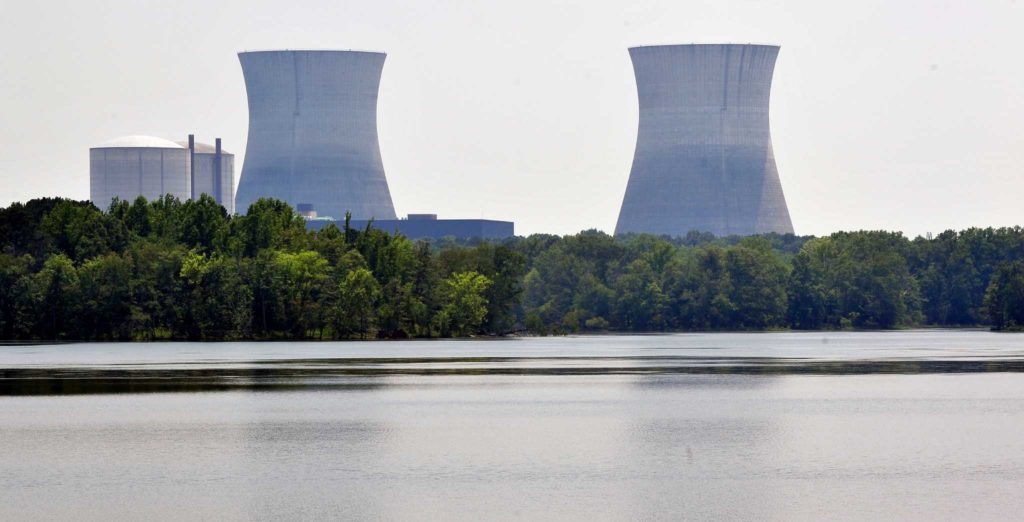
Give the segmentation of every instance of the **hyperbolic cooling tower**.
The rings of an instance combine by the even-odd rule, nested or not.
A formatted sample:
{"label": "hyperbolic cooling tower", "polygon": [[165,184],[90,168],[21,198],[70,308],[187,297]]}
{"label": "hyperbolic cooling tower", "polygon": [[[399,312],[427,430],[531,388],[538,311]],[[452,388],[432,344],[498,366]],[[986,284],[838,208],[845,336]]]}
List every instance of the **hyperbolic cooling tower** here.
{"label": "hyperbolic cooling tower", "polygon": [[769,127],[769,99],[773,70],[779,47],[760,45],[673,45],[630,48],[639,100],[639,128],[633,163],[615,233],[641,232],[681,236],[692,230],[710,232],[720,236],[794,232],[773,155]]}
{"label": "hyperbolic cooling tower", "polygon": [[236,210],[242,214],[259,197],[274,197],[294,206],[311,204],[318,215],[340,218],[349,210],[356,219],[396,219],[381,159],[377,131],[377,101],[385,53],[342,51],[284,51],[239,52],[247,92],[249,111],[249,132],[242,172],[236,196]]}

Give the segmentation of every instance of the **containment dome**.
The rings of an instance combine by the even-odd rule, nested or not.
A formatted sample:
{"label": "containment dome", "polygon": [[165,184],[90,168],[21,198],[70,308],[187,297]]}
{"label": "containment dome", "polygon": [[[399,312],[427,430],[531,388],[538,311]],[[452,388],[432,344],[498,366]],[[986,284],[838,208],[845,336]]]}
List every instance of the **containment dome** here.
{"label": "containment dome", "polygon": [[248,100],[249,117],[248,140],[236,198],[236,209],[243,214],[253,202],[262,197],[280,198],[294,206],[310,206],[321,216],[343,217],[348,211],[357,219],[392,219],[396,217],[380,155],[377,127],[378,90],[385,57],[384,53],[345,51],[282,51],[243,52],[239,54]]}
{"label": "containment dome", "polygon": [[140,195],[150,200],[156,199],[166,194],[185,200],[190,197],[191,185],[189,177],[190,163],[188,150],[172,141],[152,136],[124,136],[90,149],[90,199],[97,207],[106,210],[114,197],[131,202]]}
{"label": "containment dome", "polygon": [[179,149],[184,147],[172,141],[159,137],[140,135],[133,135],[116,138],[94,148],[158,148]]}

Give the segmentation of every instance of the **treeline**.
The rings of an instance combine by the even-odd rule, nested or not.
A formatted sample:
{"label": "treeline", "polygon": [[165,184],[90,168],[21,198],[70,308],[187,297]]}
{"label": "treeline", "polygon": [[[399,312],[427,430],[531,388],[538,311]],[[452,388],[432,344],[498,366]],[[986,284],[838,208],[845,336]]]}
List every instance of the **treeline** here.
{"label": "treeline", "polygon": [[304,221],[287,204],[274,200],[258,200],[244,216],[230,216],[212,198],[181,202],[170,196],[156,201],[116,202],[104,213],[90,203],[57,199],[39,199],[0,210],[0,337],[6,339],[174,339],[205,340],[463,336],[483,332],[506,332],[514,328],[525,259],[509,247],[485,244],[470,248],[440,249],[368,227],[364,231],[331,226],[317,233],[307,231]]}
{"label": "treeline", "polygon": [[87,202],[44,198],[0,209],[0,338],[25,340],[184,339],[194,340],[446,337],[523,332],[549,334],[590,331],[658,331],[875,328],[990,325],[998,330],[1024,328],[1024,229],[973,229],[911,240],[892,232],[844,232],[821,238],[773,235],[745,238],[721,238],[695,233],[679,239],[640,235],[615,238],[593,230],[570,236],[537,235],[498,242],[415,241],[374,228],[328,227],[313,233],[283,201],[260,200],[244,215],[230,216],[211,198],[181,202],[171,197],[154,201],[114,202],[106,213]]}

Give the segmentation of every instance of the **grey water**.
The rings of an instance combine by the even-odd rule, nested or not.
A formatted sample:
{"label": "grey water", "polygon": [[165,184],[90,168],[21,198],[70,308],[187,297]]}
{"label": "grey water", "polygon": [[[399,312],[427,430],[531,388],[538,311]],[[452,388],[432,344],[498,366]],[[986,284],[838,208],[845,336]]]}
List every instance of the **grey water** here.
{"label": "grey water", "polygon": [[575,337],[502,340],[318,343],[227,343],[77,344],[0,346],[0,520],[338,520],[526,520],[1016,520],[1024,506],[1024,336],[974,331],[931,330],[898,332],[719,334]]}

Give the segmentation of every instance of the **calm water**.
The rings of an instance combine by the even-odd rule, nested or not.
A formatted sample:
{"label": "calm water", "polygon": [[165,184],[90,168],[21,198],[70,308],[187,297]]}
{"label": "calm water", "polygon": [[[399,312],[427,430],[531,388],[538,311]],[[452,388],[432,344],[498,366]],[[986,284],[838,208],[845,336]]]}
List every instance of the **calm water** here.
{"label": "calm water", "polygon": [[733,334],[378,343],[104,344],[0,347],[0,520],[49,519],[171,519],[210,520],[348,519],[773,520],[1016,520],[1024,510],[1024,336],[955,331],[811,334]]}

